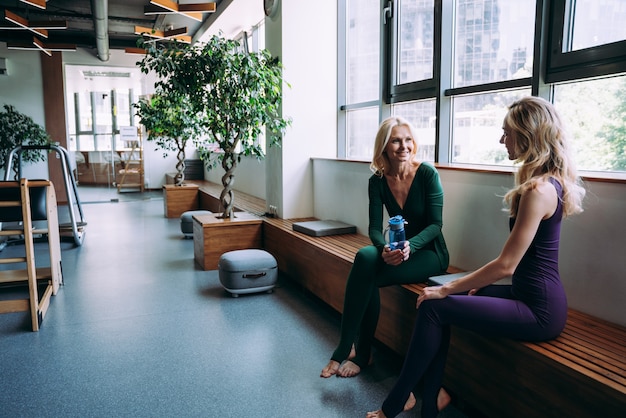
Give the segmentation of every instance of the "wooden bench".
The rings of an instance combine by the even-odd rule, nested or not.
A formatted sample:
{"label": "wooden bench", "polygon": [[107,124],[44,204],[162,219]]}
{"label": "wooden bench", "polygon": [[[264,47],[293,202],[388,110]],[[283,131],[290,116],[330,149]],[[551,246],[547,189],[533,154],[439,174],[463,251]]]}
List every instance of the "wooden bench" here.
{"label": "wooden bench", "polygon": [[[458,394],[460,403],[489,417],[624,417],[626,412],[626,328],[570,309],[566,329],[556,340],[538,343],[520,342],[507,339],[485,337],[469,331],[454,327],[446,369],[444,384],[454,393]],[[313,237],[292,230],[294,222],[311,220],[315,218],[287,219],[263,217],[263,247],[277,258],[279,270],[293,281],[305,288],[337,311],[342,312],[346,280],[358,249],[370,243],[369,238],[359,234]],[[415,305],[418,293],[424,288],[424,284],[385,287],[381,289],[381,313],[376,335],[377,339],[402,357],[406,352],[416,314]],[[262,215],[266,207],[263,200],[236,192],[235,201],[237,208]],[[201,201],[206,209],[220,199],[221,186],[208,182],[200,182]],[[462,270],[451,266],[448,272],[457,272]]]}
{"label": "wooden bench", "polygon": [[626,412],[626,328],[610,323],[580,312],[570,309],[565,330],[556,340],[538,343],[520,342],[506,339],[485,337],[463,329],[453,328],[451,343],[445,377],[445,385],[469,402],[484,415],[491,417],[624,417]]}
{"label": "wooden bench", "polygon": [[[220,195],[223,189],[222,185],[210,181],[193,179],[185,181],[187,191],[187,195],[184,201],[179,204],[172,202],[165,202],[166,212],[172,213],[166,217],[179,217],[181,213],[192,210],[201,209],[205,209],[215,213],[221,213],[223,210],[220,200]],[[234,201],[235,211],[245,211],[260,216],[265,215],[265,200],[242,192],[234,191]],[[166,174],[166,179],[167,183],[164,188],[173,188],[173,174]],[[167,206],[171,206],[169,211]]]}
{"label": "wooden bench", "polygon": [[[460,402],[488,417],[624,417],[626,413],[626,328],[570,309],[566,329],[556,340],[538,343],[520,342],[507,339],[486,337],[453,326],[451,345],[447,363],[444,385],[463,398]],[[349,234],[325,237],[312,237],[293,231],[292,222],[310,220],[314,218],[288,220],[272,218],[264,218],[264,248],[277,257],[279,270],[340,312],[342,311],[345,283],[355,255],[359,248],[370,243],[367,237],[357,234]],[[416,313],[415,302],[424,284],[414,284],[381,288],[381,314],[376,334],[378,340],[402,356],[406,353]],[[462,271],[452,266],[448,272]]]}

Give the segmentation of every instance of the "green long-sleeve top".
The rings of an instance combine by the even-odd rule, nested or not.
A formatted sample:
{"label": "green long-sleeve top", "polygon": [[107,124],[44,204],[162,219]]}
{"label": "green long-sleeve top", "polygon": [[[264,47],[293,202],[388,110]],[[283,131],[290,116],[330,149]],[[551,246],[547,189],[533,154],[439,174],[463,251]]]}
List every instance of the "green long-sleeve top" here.
{"label": "green long-sleeve top", "polygon": [[369,180],[368,190],[369,196],[369,227],[368,232],[373,245],[382,250],[385,244],[383,218],[383,205],[387,210],[389,217],[400,215],[406,220],[405,230],[406,236],[410,244],[411,253],[426,248],[434,250],[439,258],[442,270],[448,269],[449,255],[442,231],[443,194],[443,190],[437,170],[432,165],[422,162],[416,173],[405,202],[404,208],[401,208],[391,191],[384,176],[372,175]]}

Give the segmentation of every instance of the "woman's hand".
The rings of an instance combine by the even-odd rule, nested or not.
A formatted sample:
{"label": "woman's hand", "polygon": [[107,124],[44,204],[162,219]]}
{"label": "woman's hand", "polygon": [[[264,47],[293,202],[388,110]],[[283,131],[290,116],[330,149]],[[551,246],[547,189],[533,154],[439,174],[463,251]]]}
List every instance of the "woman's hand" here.
{"label": "woman's hand", "polygon": [[426,286],[422,292],[419,296],[416,303],[416,310],[424,300],[437,299],[442,299],[448,296],[448,294],[443,286]]}
{"label": "woman's hand", "polygon": [[391,250],[388,245],[385,245],[382,253],[382,257],[385,263],[391,265],[395,266],[399,265],[404,261],[408,260],[410,253],[410,247],[408,241],[405,241],[402,249]]}

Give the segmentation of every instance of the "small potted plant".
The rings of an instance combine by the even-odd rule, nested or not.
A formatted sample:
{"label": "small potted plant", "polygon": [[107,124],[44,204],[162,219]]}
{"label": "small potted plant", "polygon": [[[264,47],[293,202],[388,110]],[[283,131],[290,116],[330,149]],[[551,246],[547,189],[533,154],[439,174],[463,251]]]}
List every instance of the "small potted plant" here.
{"label": "small potted plant", "polygon": [[[5,104],[3,111],[0,111],[0,164],[4,169],[13,171],[13,180],[18,180],[19,173],[17,157],[13,161],[13,167],[7,167],[8,158],[11,151],[18,146],[25,145],[46,146],[52,144],[51,138],[42,126],[34,122],[32,118],[18,111],[14,106]],[[21,161],[28,163],[42,162],[46,160],[46,153],[39,150],[24,150],[21,154]]]}

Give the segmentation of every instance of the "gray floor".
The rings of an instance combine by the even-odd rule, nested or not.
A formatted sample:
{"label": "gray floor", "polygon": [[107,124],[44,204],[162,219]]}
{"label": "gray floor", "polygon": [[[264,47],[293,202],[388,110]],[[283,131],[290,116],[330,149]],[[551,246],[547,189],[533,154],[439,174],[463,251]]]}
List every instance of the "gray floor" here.
{"label": "gray floor", "polygon": [[[53,300],[39,333],[29,331],[29,315],[21,313],[0,315],[0,416],[5,417],[302,417],[363,417],[366,411],[378,408],[395,379],[398,369],[397,359],[381,349],[376,352],[374,365],[354,379],[320,379],[319,374],[338,339],[339,316],[316,299],[281,278],[275,292],[231,297],[221,288],[216,271],[201,271],[193,262],[193,240],[182,239],[178,220],[164,218],[162,199],[159,192],[126,194],[119,202],[89,203],[103,200],[83,197],[83,210],[88,224],[83,245],[78,247],[64,240],[62,253],[65,284]],[[451,406],[440,415],[444,417],[464,417]],[[20,246],[8,246],[0,255],[5,257]],[[45,256],[40,256],[37,262],[45,264]],[[419,416],[416,411],[401,416]],[[46,248],[37,244],[39,253]]]}

